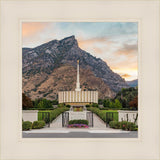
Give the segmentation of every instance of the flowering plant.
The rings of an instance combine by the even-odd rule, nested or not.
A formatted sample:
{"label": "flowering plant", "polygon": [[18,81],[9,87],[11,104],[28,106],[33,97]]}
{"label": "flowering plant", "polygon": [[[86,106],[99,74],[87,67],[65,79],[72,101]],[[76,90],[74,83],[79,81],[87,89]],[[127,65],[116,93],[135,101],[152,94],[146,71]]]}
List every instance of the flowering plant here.
{"label": "flowering plant", "polygon": [[72,124],[68,125],[68,128],[89,128],[89,126],[85,124]]}

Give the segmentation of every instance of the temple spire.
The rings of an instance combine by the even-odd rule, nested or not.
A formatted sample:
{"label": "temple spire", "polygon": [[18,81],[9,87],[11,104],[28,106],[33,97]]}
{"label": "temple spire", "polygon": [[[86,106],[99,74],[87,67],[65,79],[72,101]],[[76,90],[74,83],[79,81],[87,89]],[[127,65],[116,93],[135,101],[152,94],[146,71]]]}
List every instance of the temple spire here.
{"label": "temple spire", "polygon": [[77,78],[76,87],[75,91],[81,91],[79,79],[79,60],[77,60]]}

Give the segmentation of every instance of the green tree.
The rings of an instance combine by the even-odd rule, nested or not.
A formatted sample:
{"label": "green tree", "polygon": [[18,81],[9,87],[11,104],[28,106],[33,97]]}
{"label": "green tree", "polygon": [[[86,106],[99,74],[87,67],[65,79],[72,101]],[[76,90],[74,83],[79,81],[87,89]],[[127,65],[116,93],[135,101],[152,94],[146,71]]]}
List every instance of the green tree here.
{"label": "green tree", "polygon": [[110,100],[109,108],[115,108],[115,103],[111,101]]}
{"label": "green tree", "polygon": [[53,100],[52,103],[54,105],[58,105],[58,100]]}
{"label": "green tree", "polygon": [[38,105],[42,99],[35,99],[35,101],[33,101],[34,108],[38,108]]}
{"label": "green tree", "polygon": [[118,99],[115,99],[115,103],[114,104],[115,108],[120,109],[122,108],[122,105]]}
{"label": "green tree", "polygon": [[123,108],[127,108],[127,99],[124,97],[125,98],[121,99],[122,106]]}
{"label": "green tree", "polygon": [[103,100],[102,99],[98,99],[98,104],[102,105],[103,104]]}
{"label": "green tree", "polygon": [[108,99],[103,101],[103,106],[106,107],[110,108],[110,100]]}
{"label": "green tree", "polygon": [[52,101],[46,99],[42,99],[38,104],[38,108],[52,108],[53,106],[52,105]]}

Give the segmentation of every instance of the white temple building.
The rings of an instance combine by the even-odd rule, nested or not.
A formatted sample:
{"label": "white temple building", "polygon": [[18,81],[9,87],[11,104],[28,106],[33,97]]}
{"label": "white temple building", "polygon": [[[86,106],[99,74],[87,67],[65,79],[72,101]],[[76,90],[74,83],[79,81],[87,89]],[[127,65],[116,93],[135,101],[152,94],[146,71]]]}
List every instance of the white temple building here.
{"label": "white temple building", "polygon": [[79,60],[77,60],[77,79],[75,91],[62,91],[58,92],[58,97],[59,103],[65,103],[66,105],[68,104],[72,106],[85,106],[85,105],[94,103],[98,103],[98,91],[81,91],[80,84],[79,78],[80,80],[79,71]]}

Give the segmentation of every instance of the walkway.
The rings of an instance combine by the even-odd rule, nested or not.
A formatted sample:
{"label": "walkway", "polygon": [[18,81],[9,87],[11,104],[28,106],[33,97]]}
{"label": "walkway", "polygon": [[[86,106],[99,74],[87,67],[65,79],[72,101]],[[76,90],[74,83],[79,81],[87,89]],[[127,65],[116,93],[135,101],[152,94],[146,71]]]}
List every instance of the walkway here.
{"label": "walkway", "polygon": [[62,128],[62,114],[60,114],[55,120],[54,119],[50,125],[50,128],[53,128],[51,129],[56,128]]}
{"label": "walkway", "polygon": [[93,114],[93,123],[94,121],[93,126],[94,124],[93,128],[96,129],[94,128],[101,129],[106,129],[106,125],[103,120],[102,120],[95,114]]}
{"label": "walkway", "polygon": [[[93,114],[93,122],[94,126],[89,128],[92,129],[110,129],[113,130],[110,128],[106,128],[106,124],[95,114]],[[46,129],[44,130],[48,129],[46,130],[50,129],[48,130],[55,129],[62,129],[63,128],[62,125],[62,114],[56,118],[50,125],[50,128],[46,127],[42,129]],[[66,129],[65,127],[64,129]]]}

